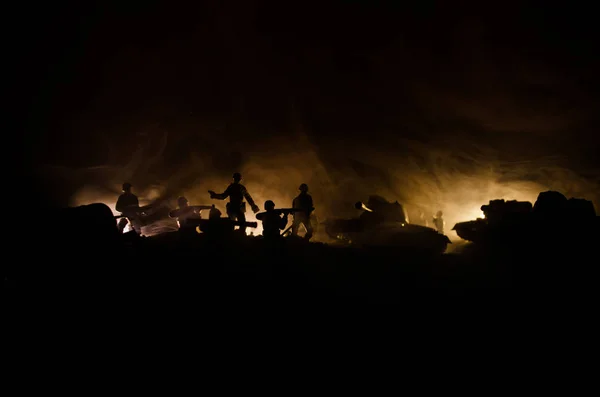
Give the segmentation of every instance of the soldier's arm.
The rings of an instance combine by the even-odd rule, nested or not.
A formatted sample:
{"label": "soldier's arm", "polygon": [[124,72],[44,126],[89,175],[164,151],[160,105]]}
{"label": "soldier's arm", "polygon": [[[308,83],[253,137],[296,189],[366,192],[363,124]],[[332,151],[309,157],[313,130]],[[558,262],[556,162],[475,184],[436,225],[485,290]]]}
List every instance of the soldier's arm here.
{"label": "soldier's arm", "polygon": [[310,196],[308,197],[309,209],[309,213],[313,211],[314,209],[313,201],[312,196]]}
{"label": "soldier's arm", "polygon": [[246,189],[244,189],[244,193],[243,194],[246,199],[250,205],[251,207],[255,207],[256,205],[253,199],[250,195]]}
{"label": "soldier's arm", "polygon": [[226,187],[228,188],[222,193],[216,193],[212,191],[209,191],[210,194],[211,192],[211,198],[216,199],[223,200],[229,197],[230,195],[230,186]]}
{"label": "soldier's arm", "polygon": [[253,199],[250,195],[246,189],[244,189],[244,193],[243,194],[246,199],[250,205],[254,213],[257,213],[259,210],[258,206],[255,203]]}

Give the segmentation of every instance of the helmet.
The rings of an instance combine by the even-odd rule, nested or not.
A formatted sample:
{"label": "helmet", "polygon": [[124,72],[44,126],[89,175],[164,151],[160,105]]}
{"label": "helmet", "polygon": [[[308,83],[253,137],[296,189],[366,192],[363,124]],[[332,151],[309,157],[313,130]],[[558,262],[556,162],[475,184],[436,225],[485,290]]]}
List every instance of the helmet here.
{"label": "helmet", "polygon": [[131,183],[128,182],[124,182],[122,186],[122,190],[125,191],[131,188],[132,187]]}
{"label": "helmet", "polygon": [[265,211],[266,210],[273,210],[275,207],[275,203],[271,200],[267,200],[264,204]]}
{"label": "helmet", "polygon": [[237,172],[233,174],[233,179],[236,180],[241,180],[242,178],[241,174],[238,172]]}
{"label": "helmet", "polygon": [[309,191],[308,190],[308,187],[306,183],[302,183],[299,187],[299,190],[305,192]]}
{"label": "helmet", "polygon": [[182,196],[177,199],[177,202],[179,206],[183,206],[187,204],[188,202],[188,200],[184,197]]}
{"label": "helmet", "polygon": [[214,206],[216,205],[213,204],[210,210],[209,215],[209,219],[219,219],[221,216],[221,211]]}

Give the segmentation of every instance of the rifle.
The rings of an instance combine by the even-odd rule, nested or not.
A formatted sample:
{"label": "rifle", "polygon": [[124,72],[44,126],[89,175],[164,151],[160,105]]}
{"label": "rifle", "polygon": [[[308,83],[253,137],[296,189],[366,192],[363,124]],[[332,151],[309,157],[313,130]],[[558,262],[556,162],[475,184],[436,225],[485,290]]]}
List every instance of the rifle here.
{"label": "rifle", "polygon": [[281,234],[281,236],[285,236],[289,231],[291,234],[291,230],[293,226],[293,224],[291,225],[284,230]]}
{"label": "rifle", "polygon": [[261,212],[256,214],[256,219],[260,220],[264,220],[264,217],[268,215],[270,213],[274,214],[278,216],[284,215],[286,216],[289,214],[299,211],[298,209],[288,208],[284,208],[286,209],[275,209],[271,211],[267,211]]}
{"label": "rifle", "polygon": [[281,208],[279,209],[275,209],[274,211],[278,213],[280,215],[282,214],[287,216],[288,215],[293,214],[297,212],[302,212],[303,210],[296,208]]}

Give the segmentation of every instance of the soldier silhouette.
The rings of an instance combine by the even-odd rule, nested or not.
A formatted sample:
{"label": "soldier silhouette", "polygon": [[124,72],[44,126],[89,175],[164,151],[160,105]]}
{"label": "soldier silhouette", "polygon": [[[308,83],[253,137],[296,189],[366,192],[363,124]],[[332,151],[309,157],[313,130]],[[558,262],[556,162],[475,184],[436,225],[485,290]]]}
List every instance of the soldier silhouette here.
{"label": "soldier silhouette", "polygon": [[444,225],[445,223],[443,217],[443,213],[440,209],[436,214],[436,215],[433,219],[433,223],[435,227],[440,234],[444,234]]}
{"label": "soldier silhouette", "polygon": [[419,215],[419,219],[421,223],[421,225],[428,227],[429,227],[429,223],[427,219],[424,211],[422,210],[420,210]]}
{"label": "soldier silhouette", "polygon": [[220,219],[222,214],[220,210],[217,208],[216,208],[214,204],[213,204],[210,210],[209,215],[209,220],[216,220]]}
{"label": "soldier silhouette", "polygon": [[288,221],[287,214],[275,210],[275,203],[271,200],[267,200],[264,205],[265,212],[260,213],[256,216],[258,220],[262,221],[263,229],[263,235],[265,239],[274,240],[280,238],[281,230],[284,230]]}
{"label": "soldier silhouette", "polygon": [[300,193],[293,201],[292,207],[301,211],[295,212],[292,226],[292,235],[297,236],[300,225],[303,224],[306,229],[305,239],[310,240],[313,234],[313,229],[311,221],[311,214],[314,210],[312,197],[308,193],[308,188],[307,184],[303,183],[299,186]]}
{"label": "soldier silhouette", "polygon": [[192,221],[201,219],[200,209],[198,207],[190,206],[188,200],[183,196],[178,198],[177,203],[178,203],[178,207],[175,211],[171,211],[170,216],[176,218],[179,226],[180,230],[186,232],[191,231],[195,231],[197,224]]}
{"label": "soldier silhouette", "polygon": [[128,219],[131,224],[133,229],[137,234],[141,234],[141,225],[140,214],[142,210],[139,205],[138,197],[132,193],[132,184],[126,181],[122,186],[123,193],[119,196],[115,207],[117,211],[126,217],[120,220],[118,226],[119,232],[122,233],[127,223]]}
{"label": "soldier silhouette", "polygon": [[[218,194],[211,190],[208,191],[212,199],[224,200],[228,197],[230,201],[226,206],[227,215],[230,219],[235,221],[244,222],[246,221],[245,213],[246,209],[244,198],[248,201],[254,213],[259,212],[259,208],[255,203],[245,187],[240,182],[242,178],[241,174],[237,172],[233,174],[233,183],[231,183],[223,193]],[[240,231],[245,231],[246,227],[244,226],[240,226]]]}

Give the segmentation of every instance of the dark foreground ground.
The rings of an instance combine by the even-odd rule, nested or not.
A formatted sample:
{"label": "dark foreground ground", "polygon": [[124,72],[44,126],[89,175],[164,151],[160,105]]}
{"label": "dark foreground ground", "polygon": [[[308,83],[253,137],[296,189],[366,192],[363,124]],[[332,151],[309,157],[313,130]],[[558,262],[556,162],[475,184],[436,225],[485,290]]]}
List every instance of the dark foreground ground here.
{"label": "dark foreground ground", "polygon": [[593,245],[567,246],[558,241],[540,244],[534,248],[529,244],[482,247],[466,244],[459,252],[439,255],[390,249],[362,249],[338,247],[289,239],[277,244],[269,244],[257,238],[241,238],[225,242],[208,240],[200,234],[191,240],[183,239],[176,231],[159,237],[145,238],[125,244],[90,239],[81,234],[78,239],[48,238],[39,244],[30,246],[19,259],[10,262],[4,279],[6,296],[14,303],[27,303],[35,305],[56,304],[78,310],[86,310],[96,305],[134,311],[163,306],[182,309],[189,308],[241,307],[339,304],[387,304],[442,303],[449,297],[502,300],[517,295],[534,295],[541,291],[575,291],[581,293],[595,288],[597,263]]}

